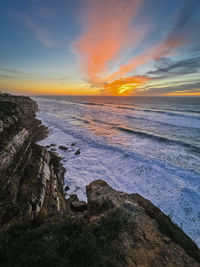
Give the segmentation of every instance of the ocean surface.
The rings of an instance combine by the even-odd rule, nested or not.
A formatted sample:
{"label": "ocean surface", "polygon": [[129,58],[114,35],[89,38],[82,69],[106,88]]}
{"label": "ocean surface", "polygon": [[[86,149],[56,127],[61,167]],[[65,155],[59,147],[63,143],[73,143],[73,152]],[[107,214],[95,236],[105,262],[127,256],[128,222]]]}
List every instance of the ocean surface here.
{"label": "ocean surface", "polygon": [[[95,179],[104,179],[109,185],[118,190],[130,193],[138,193],[151,201],[174,221],[178,225],[200,246],[200,98],[179,98],[171,97],[167,98],[151,97],[141,97],[65,96],[49,96],[47,97],[34,97],[39,106],[38,118],[51,129],[48,137],[39,143],[43,145],[56,144],[58,153],[64,157],[63,163],[67,171],[65,177],[65,185],[69,185],[70,189],[69,193],[76,193],[82,201],[86,199],[85,186]],[[69,151],[62,151],[57,147],[61,145],[69,147]],[[78,155],[74,154],[79,147],[82,154]],[[70,145],[75,142],[75,146]]]}

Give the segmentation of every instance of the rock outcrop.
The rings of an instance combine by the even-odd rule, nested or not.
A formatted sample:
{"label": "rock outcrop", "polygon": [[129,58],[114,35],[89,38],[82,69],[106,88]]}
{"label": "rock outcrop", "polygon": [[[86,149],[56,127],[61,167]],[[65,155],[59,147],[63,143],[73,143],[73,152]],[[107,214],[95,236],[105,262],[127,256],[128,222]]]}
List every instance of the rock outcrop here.
{"label": "rock outcrop", "polygon": [[48,130],[39,120],[35,118],[35,113],[38,108],[36,103],[28,97],[13,96],[7,95],[0,95],[0,229],[6,228],[16,222],[33,219],[48,214],[63,213],[66,209],[66,205],[63,190],[64,168],[61,166],[59,157],[40,146],[35,144],[35,142],[47,136]]}
{"label": "rock outcrop", "polygon": [[[43,266],[78,267],[99,267],[107,266],[114,267],[137,266],[200,266],[200,253],[198,247],[181,229],[171,222],[170,218],[165,215],[149,201],[137,194],[128,194],[114,190],[105,182],[101,180],[94,181],[86,187],[88,202],[79,201],[77,195],[72,195],[66,200],[63,188],[64,170],[57,153],[49,151],[45,148],[34,143],[48,134],[48,129],[42,125],[40,121],[34,117],[37,110],[37,104],[28,97],[11,96],[7,95],[0,95],[0,242],[0,266],[5,267],[22,266],[37,267]],[[67,186],[65,191],[69,190]]]}
{"label": "rock outcrop", "polygon": [[120,254],[123,255],[123,260],[118,266],[200,266],[196,261],[200,261],[200,257],[199,250],[195,244],[184,233],[181,229],[171,222],[171,220],[149,201],[137,194],[128,194],[116,191],[110,187],[107,183],[101,180],[93,181],[87,188],[88,207],[90,222],[96,224],[103,219],[114,214],[118,214],[118,219],[116,219],[121,225],[119,231],[114,238],[118,238],[118,244],[116,249],[118,249]]}

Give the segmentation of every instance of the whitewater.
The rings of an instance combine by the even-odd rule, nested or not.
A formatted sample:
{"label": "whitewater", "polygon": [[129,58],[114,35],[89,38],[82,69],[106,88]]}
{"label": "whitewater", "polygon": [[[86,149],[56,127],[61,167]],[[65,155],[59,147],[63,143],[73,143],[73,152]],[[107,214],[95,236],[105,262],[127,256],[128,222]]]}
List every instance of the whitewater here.
{"label": "whitewater", "polygon": [[[62,162],[67,171],[65,175],[65,185],[70,187],[68,194],[77,194],[80,200],[86,200],[85,186],[95,179],[102,179],[115,189],[129,193],[138,193],[148,199],[166,214],[178,225],[200,246],[200,98],[185,98],[133,97],[51,96],[33,98],[38,102],[39,110],[37,116],[50,130],[49,136],[38,143],[45,145],[55,144],[54,148],[63,158]],[[68,147],[67,151],[60,150],[59,145]],[[75,155],[76,149],[80,149],[80,155]]]}

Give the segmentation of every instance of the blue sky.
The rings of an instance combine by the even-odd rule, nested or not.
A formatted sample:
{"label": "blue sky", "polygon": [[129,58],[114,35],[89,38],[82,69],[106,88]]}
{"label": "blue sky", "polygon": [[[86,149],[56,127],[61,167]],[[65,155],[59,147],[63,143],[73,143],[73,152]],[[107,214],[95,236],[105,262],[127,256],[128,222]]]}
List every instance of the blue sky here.
{"label": "blue sky", "polygon": [[36,94],[100,94],[164,95],[200,95],[200,0],[168,0],[164,1],[154,0],[78,0],[74,1],[68,0],[0,0],[0,90],[19,93]]}

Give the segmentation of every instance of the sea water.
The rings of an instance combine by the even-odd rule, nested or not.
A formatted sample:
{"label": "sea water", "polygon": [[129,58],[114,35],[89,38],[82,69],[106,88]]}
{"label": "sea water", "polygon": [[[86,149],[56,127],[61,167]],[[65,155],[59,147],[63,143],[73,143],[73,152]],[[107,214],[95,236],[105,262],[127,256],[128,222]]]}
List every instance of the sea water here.
{"label": "sea water", "polygon": [[[39,106],[38,118],[50,129],[50,135],[39,143],[43,145],[56,144],[58,153],[63,156],[63,164],[67,171],[65,175],[65,184],[70,187],[69,194],[76,193],[81,200],[86,200],[85,186],[95,179],[102,179],[115,189],[129,193],[138,193],[156,205],[178,225],[200,246],[200,98],[152,97],[70,96],[34,97]],[[58,149],[61,144],[70,148],[66,151]],[[74,155],[79,147],[81,155]],[[76,143],[75,147],[70,145]]]}

